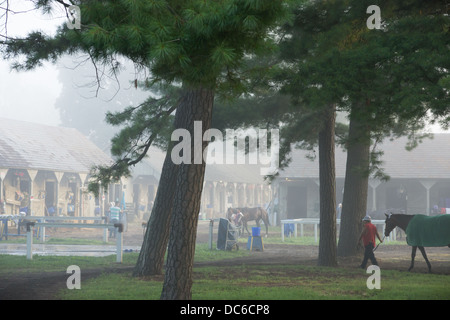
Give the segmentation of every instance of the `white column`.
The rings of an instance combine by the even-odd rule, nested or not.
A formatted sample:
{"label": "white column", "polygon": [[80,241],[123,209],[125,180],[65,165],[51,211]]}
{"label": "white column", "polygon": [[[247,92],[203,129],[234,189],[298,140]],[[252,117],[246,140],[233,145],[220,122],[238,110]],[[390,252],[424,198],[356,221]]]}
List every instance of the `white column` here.
{"label": "white column", "polygon": [[[55,198],[56,196],[55,207],[55,215],[58,216],[59,214],[59,199],[60,185],[64,172],[59,172],[55,171],[54,173],[56,177],[57,181],[56,186],[55,184],[56,189],[56,193]],[[68,209],[66,208],[65,208],[66,210]]]}
{"label": "white column", "polygon": [[[0,186],[0,199],[4,201],[5,205],[6,203],[6,199],[3,199],[4,189],[4,180],[6,176],[8,169],[0,169],[0,177],[1,181]],[[6,204],[5,206],[5,214],[6,212]]]}
{"label": "white column", "polygon": [[371,186],[372,190],[372,199],[373,197],[372,204],[372,211],[376,211],[376,189],[381,183],[381,181],[377,180],[369,179],[369,185]]}
{"label": "white column", "polygon": [[430,213],[431,206],[430,201],[430,189],[435,185],[436,181],[426,180],[419,180],[422,185],[426,188],[426,195],[427,199],[426,206],[426,214],[429,215]]}

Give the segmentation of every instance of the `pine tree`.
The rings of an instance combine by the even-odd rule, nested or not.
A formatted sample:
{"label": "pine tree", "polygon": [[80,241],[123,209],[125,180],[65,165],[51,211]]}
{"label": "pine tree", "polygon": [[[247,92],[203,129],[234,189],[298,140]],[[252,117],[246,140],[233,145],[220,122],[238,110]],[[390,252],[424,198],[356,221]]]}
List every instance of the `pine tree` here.
{"label": "pine tree", "polygon": [[443,2],[408,1],[408,3],[400,1],[394,4],[380,1],[379,5],[383,10],[384,27],[380,30],[368,30],[363,27],[358,38],[354,40],[343,64],[356,67],[359,73],[354,78],[355,83],[350,83],[349,94],[353,103],[350,113],[350,124],[347,167],[338,253],[342,256],[353,255],[362,218],[367,212],[366,204],[368,184],[368,177],[370,173],[370,147],[372,139],[378,139],[387,133],[394,136],[407,132],[413,144],[417,144],[416,138],[421,137],[418,131],[424,127],[428,109],[437,115],[448,108],[448,90],[440,84],[442,78],[448,77],[448,45],[449,41],[448,32],[443,28],[448,21],[443,14]]}
{"label": "pine tree", "polygon": [[[203,1],[199,0],[100,1],[87,0],[80,2],[82,30],[69,30],[63,25],[54,37],[49,37],[37,32],[30,33],[26,39],[7,40],[5,51],[7,58],[25,54],[25,62],[15,64],[16,68],[28,70],[38,66],[44,60],[56,61],[63,53],[87,52],[95,63],[107,64],[114,70],[118,69],[117,55],[125,56],[152,74],[151,83],[176,84],[181,85],[181,95],[176,106],[175,127],[187,129],[193,137],[193,123],[197,120],[202,121],[202,132],[210,128],[215,92],[240,90],[246,79],[237,72],[245,56],[263,50],[269,42],[268,31],[286,11],[286,1],[246,0]],[[162,239],[167,235],[166,228],[171,225],[167,266],[162,299],[189,299],[191,295],[192,269],[196,230],[205,165],[181,163],[174,171],[171,164],[163,167],[161,184],[177,182],[175,190],[165,185],[166,190],[172,190],[173,196],[157,199],[158,204],[164,202],[164,206],[155,205],[149,229],[157,229],[160,225],[152,225],[158,220],[164,220],[164,227],[157,238]],[[158,136],[158,130],[171,110],[166,108],[150,119],[140,122],[152,127],[111,168],[97,168],[97,178],[106,183],[126,174],[129,166],[134,164],[144,156],[150,145]],[[149,270],[144,267],[149,263],[146,249],[154,245],[146,234],[136,273],[142,274]],[[51,10],[53,5],[61,1],[43,0],[36,4],[44,10]],[[165,249],[164,240],[157,243],[161,246],[155,251],[160,259]],[[116,143],[121,139],[125,141],[136,132],[129,132],[117,138]],[[165,163],[169,163],[168,152]]]}
{"label": "pine tree", "polygon": [[[328,2],[310,2],[297,10],[295,21],[284,44],[285,59],[290,63],[284,78],[285,89],[302,100],[308,97],[308,105],[326,107],[327,103],[336,102],[338,107],[349,112],[350,126],[346,144],[347,152],[347,163],[339,248],[339,255],[351,255],[356,253],[356,244],[362,218],[366,213],[368,178],[371,173],[371,141],[388,136],[396,136],[407,133],[414,139],[418,130],[424,127],[428,109],[439,116],[448,111],[448,91],[443,84],[448,76],[448,21],[443,14],[443,2],[399,1],[394,3],[386,1],[350,1]],[[366,8],[375,3],[381,8],[384,23],[381,30],[369,30],[366,25]]]}
{"label": "pine tree", "polygon": [[[382,179],[388,179],[382,169],[381,153],[371,148],[372,143],[388,137],[393,138],[407,134],[411,141],[406,147],[411,148],[426,135],[420,133],[428,119],[427,110],[448,120],[448,19],[442,16],[442,2],[379,2],[385,24],[382,30],[369,30],[366,25],[366,8],[374,2],[354,1],[332,2],[310,2],[294,10],[294,24],[284,26],[285,35],[281,36],[282,72],[270,80],[278,82],[284,92],[295,98],[292,108],[267,108],[262,104],[260,109],[255,108],[254,113],[264,118],[283,119],[283,153],[288,155],[292,143],[300,142],[310,148],[317,143],[318,134],[332,125],[325,122],[327,112],[334,105],[338,109],[349,113],[350,124],[344,145],[347,150],[346,180],[339,246],[339,254],[343,256],[355,254],[357,238],[360,233],[361,220],[366,213],[366,205],[369,175]],[[327,238],[320,252],[319,262],[329,264],[333,259],[335,249],[332,240],[335,228],[332,209],[326,202],[333,203],[333,190],[321,191],[321,205],[329,208],[327,223],[321,223],[321,230]],[[245,123],[245,114],[238,117]],[[328,146],[329,158],[333,150]],[[290,162],[286,156],[284,166]]]}

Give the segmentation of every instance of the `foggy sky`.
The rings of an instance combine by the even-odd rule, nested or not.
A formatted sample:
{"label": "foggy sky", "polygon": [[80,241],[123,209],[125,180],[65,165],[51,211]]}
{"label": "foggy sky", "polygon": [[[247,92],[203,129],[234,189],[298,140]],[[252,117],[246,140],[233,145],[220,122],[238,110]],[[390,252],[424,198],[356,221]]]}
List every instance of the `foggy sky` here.
{"label": "foggy sky", "polygon": [[[10,66],[11,62],[3,60],[0,56],[0,117],[5,118],[28,121],[48,125],[57,126],[61,124],[59,112],[55,107],[55,102],[61,93],[62,85],[58,80],[58,70],[56,66],[49,63],[32,71],[23,72],[11,71]],[[10,14],[8,18],[8,36],[24,36],[31,31],[37,30],[41,30],[48,34],[53,34],[57,26],[65,22],[64,10],[54,12],[52,17],[44,16],[35,11],[24,13],[14,14]],[[23,11],[31,8],[28,1],[20,0],[10,1],[11,5],[11,10],[18,11]],[[437,125],[430,129],[434,132],[444,132]],[[4,26],[0,26],[0,32],[4,34]]]}
{"label": "foggy sky", "polygon": [[[26,121],[56,126],[60,124],[59,112],[54,107],[55,102],[60,93],[62,86],[58,81],[57,76],[58,72],[56,67],[49,63],[33,71],[23,72],[11,71],[10,66],[11,62],[0,59],[0,117]],[[7,28],[8,36],[15,37],[24,36],[31,31],[36,30],[41,30],[48,34],[53,34],[57,25],[61,24],[64,20],[63,12],[56,11],[52,17],[43,16],[39,12],[33,11],[24,13],[12,14],[8,15],[8,23]],[[10,1],[11,10],[16,11],[24,11],[32,8],[28,1],[18,0]],[[0,29],[3,35],[5,33],[4,26],[2,25]]]}

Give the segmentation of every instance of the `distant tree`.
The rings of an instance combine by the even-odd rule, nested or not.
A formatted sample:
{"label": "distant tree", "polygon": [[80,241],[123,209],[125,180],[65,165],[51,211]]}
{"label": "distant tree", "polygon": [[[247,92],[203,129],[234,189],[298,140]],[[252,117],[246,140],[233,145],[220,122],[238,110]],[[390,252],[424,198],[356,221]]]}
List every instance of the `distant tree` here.
{"label": "distant tree", "polygon": [[[293,26],[285,38],[284,51],[288,66],[284,83],[287,90],[301,101],[306,101],[305,105],[320,106],[334,101],[340,110],[348,112],[350,123],[345,145],[347,152],[347,160],[342,217],[338,249],[338,253],[343,256],[355,254],[357,238],[361,227],[361,219],[366,213],[368,178],[370,174],[385,179],[379,157],[381,153],[371,151],[371,143],[392,136],[407,135],[412,139],[408,147],[414,146],[422,135],[418,132],[424,127],[429,110],[439,117],[448,112],[449,89],[444,84],[448,76],[448,19],[442,14],[445,10],[441,1],[398,1],[394,3],[387,1],[348,1],[335,2],[311,2],[297,9]],[[380,30],[367,29],[366,20],[369,16],[365,10],[374,3],[381,8],[383,22]]]}
{"label": "distant tree", "polygon": [[[448,69],[448,18],[442,15],[445,10],[441,1],[401,1],[395,2],[341,1],[337,2],[311,1],[294,9],[295,20],[292,25],[284,25],[285,34],[281,36],[282,72],[268,81],[277,84],[283,92],[294,98],[294,102],[289,108],[274,104],[272,109],[263,103],[248,109],[266,119],[283,120],[283,153],[287,155],[290,151],[291,144],[300,142],[309,149],[317,143],[318,134],[322,129],[330,128],[331,123],[325,124],[327,110],[332,110],[332,106],[349,114],[350,126],[341,142],[347,151],[347,163],[343,209],[338,253],[343,256],[356,254],[356,244],[361,226],[361,219],[366,214],[368,182],[369,174],[382,180],[389,177],[383,172],[381,154],[375,148],[378,141],[407,134],[410,140],[406,148],[413,148],[426,134],[421,133],[427,121],[440,117],[444,125],[448,118],[449,80]],[[383,18],[380,30],[367,29],[366,21],[369,16],[366,11],[370,4],[378,4]],[[333,239],[333,214],[330,204],[327,222],[320,225],[327,231],[324,236]],[[327,257],[333,257],[334,243],[325,241],[323,258],[328,264]],[[321,205],[333,198],[331,189],[321,194]],[[233,109],[243,122],[248,121],[239,107]],[[284,165],[289,164],[289,158],[285,157]]]}
{"label": "distant tree", "polygon": [[[381,167],[378,159],[372,168],[370,142],[382,140],[386,136],[407,135],[410,139],[409,147],[414,147],[424,135],[420,133],[425,126],[429,113],[433,113],[436,118],[449,111],[449,88],[442,85],[442,80],[449,76],[449,48],[448,19],[443,14],[446,9],[442,1],[400,1],[396,2],[380,1],[378,4],[382,11],[383,24],[381,30],[368,30],[364,25],[356,28],[352,38],[348,38],[349,49],[342,63],[352,73],[347,73],[343,78],[348,86],[348,98],[352,103],[350,111],[350,125],[347,146],[348,150],[340,235],[337,254],[344,256],[355,254],[358,234],[361,227],[361,220],[367,211],[367,200],[368,178],[371,173],[383,178],[383,172],[375,171]],[[361,2],[360,15],[371,4],[377,4],[372,2]]]}
{"label": "distant tree", "polygon": [[104,151],[109,151],[111,144],[111,139],[121,129],[107,123],[106,114],[122,111],[129,106],[137,106],[145,101],[151,93],[142,89],[141,85],[136,89],[134,82],[137,76],[134,72],[132,62],[124,62],[121,72],[117,74],[109,75],[106,70],[101,70],[104,75],[101,79],[97,79],[95,66],[87,55],[82,56],[64,56],[58,62],[58,79],[62,85],[62,90],[55,103],[55,107],[59,112],[62,126],[76,128]]}

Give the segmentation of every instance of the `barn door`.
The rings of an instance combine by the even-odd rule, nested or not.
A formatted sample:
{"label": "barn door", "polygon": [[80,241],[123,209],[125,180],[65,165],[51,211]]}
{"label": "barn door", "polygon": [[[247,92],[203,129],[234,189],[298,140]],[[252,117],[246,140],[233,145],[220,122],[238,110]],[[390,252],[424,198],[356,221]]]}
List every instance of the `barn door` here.
{"label": "barn door", "polygon": [[303,186],[289,186],[287,191],[287,219],[307,218],[307,187]]}

